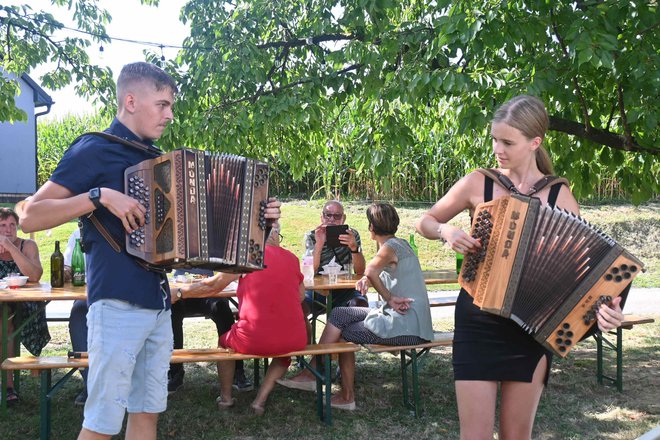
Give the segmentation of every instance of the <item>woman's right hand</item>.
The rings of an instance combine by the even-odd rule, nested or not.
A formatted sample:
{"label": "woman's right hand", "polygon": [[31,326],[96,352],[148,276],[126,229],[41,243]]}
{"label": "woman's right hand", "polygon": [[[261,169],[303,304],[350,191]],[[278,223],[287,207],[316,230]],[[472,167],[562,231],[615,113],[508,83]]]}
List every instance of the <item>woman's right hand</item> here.
{"label": "woman's right hand", "polygon": [[482,247],[480,241],[468,235],[466,232],[459,228],[451,225],[445,224],[442,229],[442,236],[454,251],[463,254],[477,252]]}
{"label": "woman's right hand", "polygon": [[355,289],[361,293],[364,297],[366,295],[370,285],[368,278],[364,275],[361,279],[356,282]]}

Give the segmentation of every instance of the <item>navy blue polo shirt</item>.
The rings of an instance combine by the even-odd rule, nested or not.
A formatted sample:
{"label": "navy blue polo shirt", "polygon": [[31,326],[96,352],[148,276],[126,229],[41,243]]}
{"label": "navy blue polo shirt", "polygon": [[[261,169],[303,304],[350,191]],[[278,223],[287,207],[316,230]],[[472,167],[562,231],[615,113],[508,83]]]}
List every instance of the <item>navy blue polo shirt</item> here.
{"label": "navy blue polo shirt", "polygon": [[[116,299],[126,301],[147,309],[170,309],[169,284],[164,284],[165,294],[161,288],[162,275],[142,268],[126,251],[116,252],[88,219],[84,216],[82,234],[85,250],[88,305],[100,299]],[[97,187],[107,187],[124,193],[124,172],[126,168],[148,159],[152,159],[155,155],[121,144],[115,143],[98,136],[88,135],[69,147],[63,156],[50,180],[68,189],[75,194],[87,193],[91,189]],[[125,236],[125,231],[120,220],[103,206],[93,212],[98,219],[114,237],[123,241]],[[120,137],[145,143],[120,122],[116,118],[106,131]]]}

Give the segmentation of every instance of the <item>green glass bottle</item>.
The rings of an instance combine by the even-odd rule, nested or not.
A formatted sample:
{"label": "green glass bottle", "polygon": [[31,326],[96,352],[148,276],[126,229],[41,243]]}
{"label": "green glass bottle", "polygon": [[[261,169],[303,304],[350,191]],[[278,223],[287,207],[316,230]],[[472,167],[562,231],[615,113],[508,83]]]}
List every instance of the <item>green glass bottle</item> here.
{"label": "green glass bottle", "polygon": [[63,287],[64,283],[64,257],[60,250],[60,242],[55,240],[55,250],[51,256],[50,260],[50,264],[51,276],[50,281],[51,287],[59,288]]}
{"label": "green glass bottle", "polygon": [[80,239],[76,239],[76,243],[72,255],[71,265],[72,271],[72,282],[74,286],[85,286],[85,261],[81,246]]}
{"label": "green glass bottle", "polygon": [[418,249],[415,243],[414,237],[414,233],[411,233],[409,237],[409,242],[412,249],[416,256],[418,256]]}

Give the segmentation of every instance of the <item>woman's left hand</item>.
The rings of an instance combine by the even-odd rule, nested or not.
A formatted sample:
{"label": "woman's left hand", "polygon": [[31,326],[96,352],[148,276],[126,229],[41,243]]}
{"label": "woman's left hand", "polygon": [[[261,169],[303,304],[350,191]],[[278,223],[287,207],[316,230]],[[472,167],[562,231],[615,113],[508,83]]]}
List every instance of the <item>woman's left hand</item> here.
{"label": "woman's left hand", "polygon": [[393,296],[387,302],[393,310],[401,314],[405,314],[410,307],[410,303],[415,300],[411,298],[405,298]]}
{"label": "woman's left hand", "polygon": [[602,304],[597,314],[598,326],[601,331],[606,332],[614,329],[620,326],[624,318],[620,304],[622,299],[621,297],[617,297],[609,304]]}

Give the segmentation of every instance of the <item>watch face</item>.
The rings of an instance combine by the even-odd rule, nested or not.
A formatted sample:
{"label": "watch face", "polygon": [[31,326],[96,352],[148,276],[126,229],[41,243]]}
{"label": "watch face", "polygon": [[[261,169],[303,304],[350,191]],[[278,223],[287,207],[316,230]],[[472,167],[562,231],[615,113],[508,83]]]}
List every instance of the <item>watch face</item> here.
{"label": "watch face", "polygon": [[100,192],[99,188],[94,188],[90,190],[89,194],[90,198],[99,198],[100,196]]}

